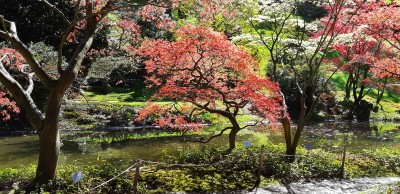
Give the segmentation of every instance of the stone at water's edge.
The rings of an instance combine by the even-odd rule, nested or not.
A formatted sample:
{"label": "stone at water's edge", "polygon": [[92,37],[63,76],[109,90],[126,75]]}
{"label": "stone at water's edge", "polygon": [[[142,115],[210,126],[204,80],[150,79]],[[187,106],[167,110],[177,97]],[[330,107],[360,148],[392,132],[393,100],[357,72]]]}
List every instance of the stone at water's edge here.
{"label": "stone at water's edge", "polygon": [[373,104],[366,101],[367,100],[362,100],[356,108],[355,113],[358,122],[359,121],[369,121],[370,119],[371,110],[373,109]]}
{"label": "stone at water's edge", "polygon": [[387,187],[400,181],[400,177],[385,177],[383,178],[360,178],[348,180],[329,180],[306,182],[298,182],[289,184],[285,186],[281,184],[257,189],[251,192],[244,191],[235,193],[238,194],[283,194],[292,193],[301,194],[305,193],[310,194],[353,194],[361,192],[367,194],[385,193]]}

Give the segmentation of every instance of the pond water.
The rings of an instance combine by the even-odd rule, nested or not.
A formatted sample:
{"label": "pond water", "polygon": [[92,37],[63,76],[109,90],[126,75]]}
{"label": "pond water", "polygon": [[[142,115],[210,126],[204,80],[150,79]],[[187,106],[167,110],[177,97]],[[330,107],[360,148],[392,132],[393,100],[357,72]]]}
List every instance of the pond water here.
{"label": "pond water", "polygon": [[[92,136],[100,136],[97,134],[88,133],[84,135],[70,132],[64,132],[62,136],[63,145],[61,149],[59,164],[61,166],[73,163],[75,161],[86,163],[99,163],[103,161],[113,162],[117,165],[127,166],[133,163],[138,159],[157,161],[165,154],[177,155],[195,149],[199,149],[210,147],[227,148],[227,136],[216,138],[209,143],[205,144],[190,142],[182,142],[180,138],[165,137],[163,138],[137,139],[125,140],[119,142],[105,143],[93,143]],[[339,123],[319,123],[308,126],[304,131],[300,146],[310,149],[322,148],[334,152],[341,152],[344,137],[348,138],[349,149],[354,152],[364,149],[375,149],[384,147],[392,149],[400,149],[400,123]],[[23,165],[34,164],[37,162],[39,144],[37,135],[27,135],[25,136],[18,136],[0,137],[0,169],[9,168],[17,168]],[[255,132],[247,130],[239,134],[237,141],[238,146],[243,146],[243,141],[250,141],[253,146],[267,141],[277,144],[284,143],[283,135],[280,130],[273,131]],[[101,137],[122,137],[127,137],[134,132],[111,132],[109,133],[101,133]]]}

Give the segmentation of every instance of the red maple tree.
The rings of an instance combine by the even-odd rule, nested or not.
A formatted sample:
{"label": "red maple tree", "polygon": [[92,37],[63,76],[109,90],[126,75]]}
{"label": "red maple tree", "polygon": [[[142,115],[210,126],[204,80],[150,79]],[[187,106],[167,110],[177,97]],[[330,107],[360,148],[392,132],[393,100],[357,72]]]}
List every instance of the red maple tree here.
{"label": "red maple tree", "polygon": [[[400,8],[392,4],[386,4],[380,0],[373,2],[367,2],[359,4],[357,13],[350,21],[343,18],[340,24],[349,23],[347,29],[334,32],[340,34],[338,39],[332,47],[340,53],[340,57],[332,60],[340,67],[340,69],[348,74],[348,78],[346,84],[346,99],[353,97],[353,106],[349,116],[356,115],[359,120],[369,120],[369,110],[378,111],[378,106],[388,86],[398,81],[400,77],[400,59],[398,43],[399,39],[400,26],[392,20],[397,18],[400,13]],[[377,95],[374,109],[372,104],[367,103],[363,98],[373,90],[377,90]],[[368,106],[368,110],[362,110]]]}
{"label": "red maple tree", "polygon": [[[244,112],[250,112],[258,116],[262,119],[267,119],[272,122],[279,118],[281,109],[280,103],[279,86],[267,78],[258,76],[255,70],[257,62],[243,50],[229,41],[225,35],[203,27],[186,25],[178,29],[175,42],[146,39],[139,50],[140,54],[148,60],[144,61],[148,75],[147,80],[149,87],[157,88],[157,93],[153,95],[150,101],[157,99],[173,101],[167,105],[156,105],[151,103],[142,110],[137,120],[142,120],[151,115],[157,114],[156,124],[181,129],[185,131],[199,128],[199,123],[193,117],[196,113],[205,112],[222,116],[229,120],[230,125],[222,130],[219,134],[211,136],[208,140],[196,140],[202,142],[208,142],[213,138],[222,135],[226,130],[230,130],[229,137],[229,150],[235,149],[235,138],[237,133],[248,125],[243,126],[238,122],[237,117]],[[174,110],[169,109],[176,104],[180,105],[186,103],[184,107],[178,107]]]}

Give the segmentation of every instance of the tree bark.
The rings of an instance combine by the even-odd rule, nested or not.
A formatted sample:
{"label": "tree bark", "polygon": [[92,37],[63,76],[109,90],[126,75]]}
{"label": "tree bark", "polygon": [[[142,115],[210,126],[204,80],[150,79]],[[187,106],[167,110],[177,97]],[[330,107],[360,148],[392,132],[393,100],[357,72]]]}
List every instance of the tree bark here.
{"label": "tree bark", "polygon": [[40,184],[45,184],[52,180],[54,181],[56,177],[56,171],[58,160],[60,148],[60,138],[58,126],[61,104],[62,98],[64,94],[63,90],[59,91],[58,88],[54,88],[50,93],[46,115],[45,119],[43,120],[42,127],[38,132],[39,136],[40,148],[39,156],[38,165],[36,173],[36,181]]}
{"label": "tree bark", "polygon": [[59,131],[57,127],[57,122],[52,121],[44,122],[43,132],[46,132],[46,135],[39,135],[40,146],[40,150],[38,164],[36,172],[36,181],[40,184],[45,184],[51,180],[55,180],[60,147],[60,142]]}
{"label": "tree bark", "polygon": [[351,94],[351,90],[352,82],[353,78],[352,73],[350,73],[348,78],[346,82],[345,89],[345,99],[350,99]]}
{"label": "tree bark", "polygon": [[296,151],[299,141],[301,137],[302,132],[304,128],[307,108],[305,104],[306,98],[307,96],[303,94],[300,101],[301,105],[300,117],[299,118],[297,126],[295,135],[292,143],[290,149],[287,149],[287,150],[286,154],[290,156],[287,157],[288,161],[289,162],[294,162],[295,158]]}
{"label": "tree bark", "polygon": [[238,128],[232,127],[234,128],[230,131],[229,136],[229,147],[228,152],[231,152],[234,148],[235,150],[236,144],[236,138],[237,134],[240,130],[240,128]]}
{"label": "tree bark", "polygon": [[286,115],[285,117],[281,119],[282,126],[284,131],[285,138],[286,150],[286,154],[289,153],[292,146],[291,129],[290,121],[288,117]]}

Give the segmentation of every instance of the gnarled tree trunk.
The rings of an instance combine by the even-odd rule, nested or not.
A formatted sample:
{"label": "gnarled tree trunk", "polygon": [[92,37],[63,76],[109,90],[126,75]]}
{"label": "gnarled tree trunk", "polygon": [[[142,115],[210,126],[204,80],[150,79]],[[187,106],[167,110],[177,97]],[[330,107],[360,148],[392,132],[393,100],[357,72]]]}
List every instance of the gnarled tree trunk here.
{"label": "gnarled tree trunk", "polygon": [[224,116],[227,118],[228,118],[232,125],[232,128],[229,134],[229,147],[227,151],[227,152],[231,152],[236,146],[236,137],[239,131],[242,129],[236,119],[234,115],[230,114],[228,114]]}

